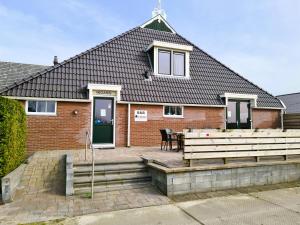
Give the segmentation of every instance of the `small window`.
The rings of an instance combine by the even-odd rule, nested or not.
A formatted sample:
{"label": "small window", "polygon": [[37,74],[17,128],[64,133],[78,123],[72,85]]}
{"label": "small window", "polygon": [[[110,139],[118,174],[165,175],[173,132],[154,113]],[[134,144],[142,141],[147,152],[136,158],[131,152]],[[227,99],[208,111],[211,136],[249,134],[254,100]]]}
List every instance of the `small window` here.
{"label": "small window", "polygon": [[175,52],[173,52],[173,72],[175,76],[185,76],[185,53]]}
{"label": "small window", "polygon": [[158,64],[158,70],[159,74],[170,75],[171,75],[171,53],[172,52],[168,51],[159,50],[158,59],[159,63]]}
{"label": "small window", "polygon": [[27,101],[27,106],[26,111],[28,115],[56,115],[56,102],[54,101],[33,101],[29,100],[31,101]]}
{"label": "small window", "polygon": [[181,106],[164,106],[164,116],[169,117],[183,117],[183,107]]}

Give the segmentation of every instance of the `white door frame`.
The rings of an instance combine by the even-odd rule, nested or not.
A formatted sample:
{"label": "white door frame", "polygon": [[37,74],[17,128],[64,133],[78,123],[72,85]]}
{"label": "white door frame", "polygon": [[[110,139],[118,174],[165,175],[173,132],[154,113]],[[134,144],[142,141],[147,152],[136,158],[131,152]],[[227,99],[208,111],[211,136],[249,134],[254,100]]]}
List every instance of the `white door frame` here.
{"label": "white door frame", "polygon": [[[116,144],[116,118],[117,106],[116,102],[120,100],[120,96],[121,86],[117,85],[112,85],[92,84],[88,84],[89,94],[89,98],[91,101],[91,116],[90,125],[91,123],[90,130],[91,138],[92,143],[93,143],[93,132],[94,102],[95,98],[112,98],[113,100],[114,107],[113,114],[113,122],[114,120],[113,129],[113,143],[109,143],[105,144],[106,143],[98,144],[93,144],[93,146],[95,148],[102,148],[100,149],[107,148],[115,148]],[[95,95],[94,91],[100,91],[99,95],[97,92]],[[103,91],[103,93],[100,92]]]}
{"label": "white door frame", "polygon": [[[94,148],[115,148],[116,128],[116,97],[112,96],[93,96],[91,112],[91,139]],[[95,98],[109,99],[113,99],[113,106],[114,104],[113,111],[113,143],[104,143],[98,144],[93,142],[93,134],[94,112],[94,102]]]}

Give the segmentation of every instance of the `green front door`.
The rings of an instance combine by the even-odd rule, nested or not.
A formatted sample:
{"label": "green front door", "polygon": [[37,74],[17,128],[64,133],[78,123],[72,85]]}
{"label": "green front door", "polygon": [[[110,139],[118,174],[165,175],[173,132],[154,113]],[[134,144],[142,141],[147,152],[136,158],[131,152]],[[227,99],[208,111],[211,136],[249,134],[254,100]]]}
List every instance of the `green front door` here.
{"label": "green front door", "polygon": [[94,98],[93,120],[93,144],[113,144],[114,142],[113,137],[114,139],[114,99],[112,98]]}
{"label": "green front door", "polygon": [[250,102],[248,101],[230,100],[228,101],[227,114],[227,129],[250,129],[251,127],[251,119],[250,106]]}

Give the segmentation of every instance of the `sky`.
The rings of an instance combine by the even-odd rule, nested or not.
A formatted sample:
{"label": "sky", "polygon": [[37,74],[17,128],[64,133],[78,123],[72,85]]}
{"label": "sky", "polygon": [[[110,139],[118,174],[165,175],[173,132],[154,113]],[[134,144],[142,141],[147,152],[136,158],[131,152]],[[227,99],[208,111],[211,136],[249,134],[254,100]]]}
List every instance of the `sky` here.
{"label": "sky", "polygon": [[[168,16],[167,20],[177,32],[214,57],[238,73],[274,95],[296,92],[300,92],[300,0],[166,0],[162,0],[162,6]],[[6,61],[46,65],[51,65],[53,61],[53,56],[57,55],[60,61],[65,60],[130,29],[140,25],[151,18],[151,13],[158,1],[156,0],[27,0],[0,0],[0,61]]]}

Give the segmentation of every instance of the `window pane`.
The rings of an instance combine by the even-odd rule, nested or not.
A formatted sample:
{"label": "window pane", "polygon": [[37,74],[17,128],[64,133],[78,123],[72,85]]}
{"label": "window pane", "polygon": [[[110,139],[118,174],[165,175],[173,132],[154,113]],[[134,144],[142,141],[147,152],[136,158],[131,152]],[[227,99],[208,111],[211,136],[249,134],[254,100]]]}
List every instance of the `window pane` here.
{"label": "window pane", "polygon": [[171,110],[171,115],[176,115],[176,107],[172,106],[169,108],[171,108],[170,112]]}
{"label": "window pane", "polygon": [[47,112],[54,113],[55,111],[55,102],[49,101],[47,103]]}
{"label": "window pane", "polygon": [[243,123],[248,123],[249,117],[249,103],[247,102],[240,102],[240,122]]}
{"label": "window pane", "polygon": [[159,63],[158,64],[158,69],[159,74],[171,75],[171,53],[168,51],[159,51],[158,58]]}
{"label": "window pane", "polygon": [[46,102],[44,101],[38,101],[37,104],[37,112],[46,112]]}
{"label": "window pane", "polygon": [[166,115],[170,115],[169,112],[169,108],[170,110],[169,106],[165,106],[165,109],[164,114]]}
{"label": "window pane", "polygon": [[183,53],[178,53],[174,52],[173,57],[173,69],[174,75],[180,76],[184,76],[185,74],[185,54]]}
{"label": "window pane", "polygon": [[176,111],[177,115],[182,115],[182,107],[180,107],[178,106]]}
{"label": "window pane", "polygon": [[166,115],[175,116],[180,116],[184,115],[182,113],[182,107],[180,106],[165,106],[164,114]]}
{"label": "window pane", "polygon": [[227,117],[228,123],[235,123],[237,122],[236,111],[236,104],[238,103],[229,101],[228,104],[227,113]]}
{"label": "window pane", "polygon": [[36,112],[36,101],[28,101],[28,112]]}

